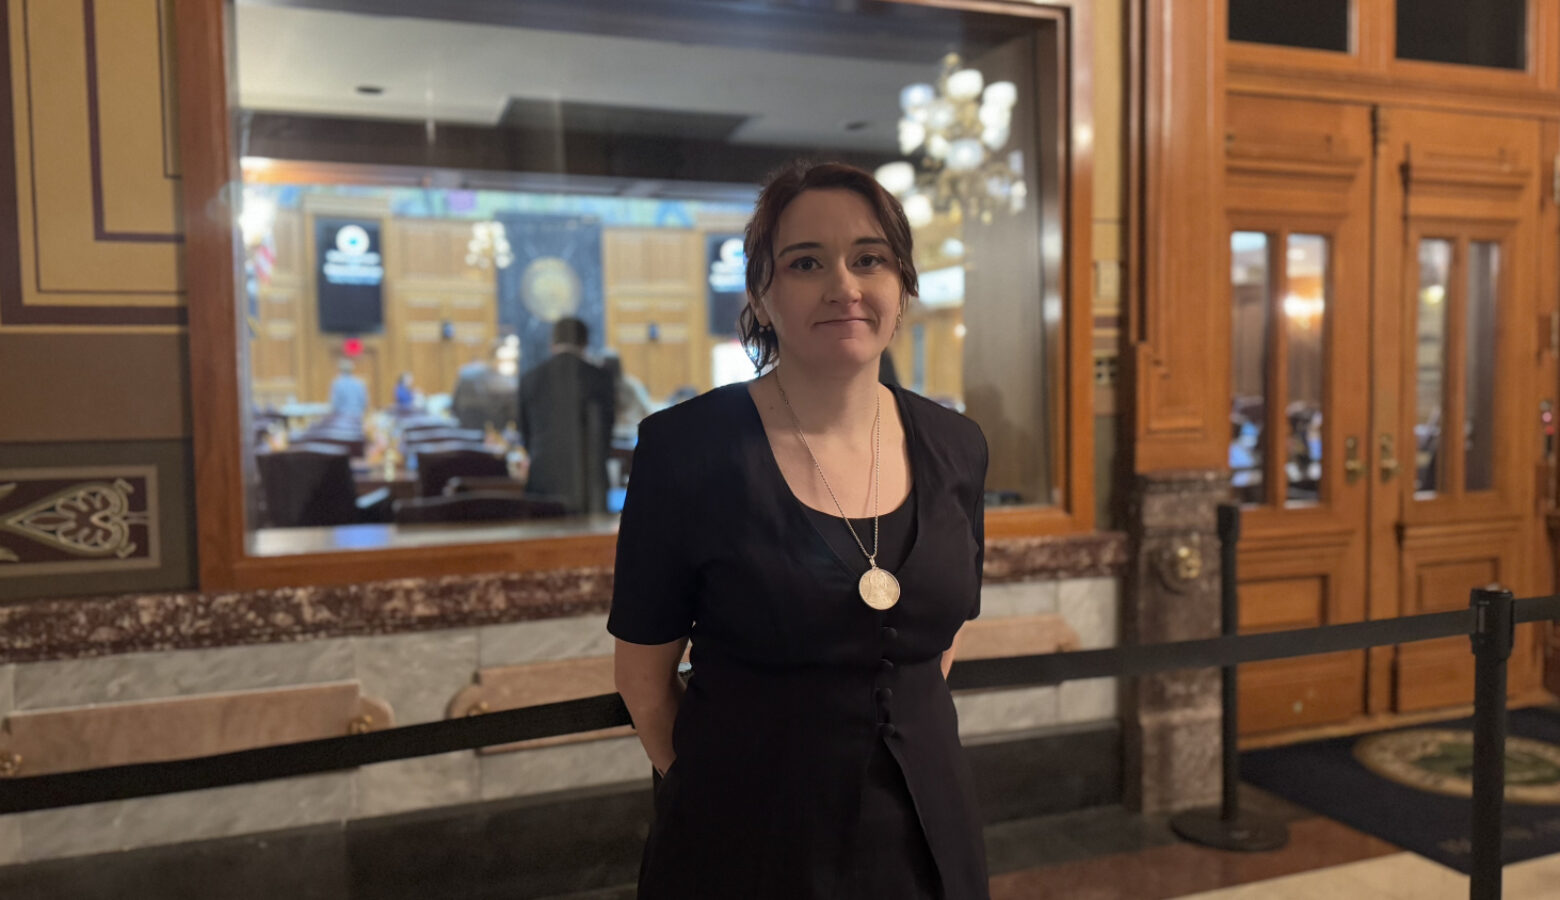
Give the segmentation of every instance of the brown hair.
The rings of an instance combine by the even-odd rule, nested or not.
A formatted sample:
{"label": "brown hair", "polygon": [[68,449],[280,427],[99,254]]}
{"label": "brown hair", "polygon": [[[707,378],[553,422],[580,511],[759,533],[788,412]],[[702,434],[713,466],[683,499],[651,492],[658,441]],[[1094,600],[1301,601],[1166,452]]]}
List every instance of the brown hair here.
{"label": "brown hair", "polygon": [[767,292],[774,279],[774,241],[781,216],[790,203],[806,190],[841,189],[852,191],[867,201],[883,231],[895,261],[904,296],[918,296],[918,280],[912,256],[913,244],[911,230],[901,204],[878,183],[872,174],[854,166],[831,162],[815,164],[793,161],[769,176],[745,230],[746,286],[750,302],[744,305],[738,319],[738,335],[756,369],[761,371],[773,364],[778,356],[778,340],[772,328],[761,328],[751,304]]}

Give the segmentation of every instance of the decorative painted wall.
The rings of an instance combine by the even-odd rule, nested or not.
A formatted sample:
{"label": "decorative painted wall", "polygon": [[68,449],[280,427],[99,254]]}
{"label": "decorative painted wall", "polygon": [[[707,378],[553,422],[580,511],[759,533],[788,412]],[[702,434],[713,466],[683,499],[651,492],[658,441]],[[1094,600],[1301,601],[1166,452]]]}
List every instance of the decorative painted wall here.
{"label": "decorative painted wall", "polygon": [[0,17],[0,286],[0,599],[122,590],[190,586],[188,515],[190,484],[180,179],[171,2],[161,0],[8,0]]}

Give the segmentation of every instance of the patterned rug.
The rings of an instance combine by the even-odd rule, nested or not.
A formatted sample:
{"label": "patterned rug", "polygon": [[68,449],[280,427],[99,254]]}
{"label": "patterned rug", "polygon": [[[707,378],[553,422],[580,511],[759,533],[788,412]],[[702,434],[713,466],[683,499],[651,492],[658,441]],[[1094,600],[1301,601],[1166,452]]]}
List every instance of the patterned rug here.
{"label": "patterned rug", "polygon": [[[1244,753],[1241,758],[1242,780],[1355,828],[1466,873],[1471,865],[1470,835],[1472,744],[1471,719],[1459,720]],[[1503,858],[1509,863],[1560,852],[1560,710],[1544,708],[1511,711],[1506,756],[1507,780]]]}

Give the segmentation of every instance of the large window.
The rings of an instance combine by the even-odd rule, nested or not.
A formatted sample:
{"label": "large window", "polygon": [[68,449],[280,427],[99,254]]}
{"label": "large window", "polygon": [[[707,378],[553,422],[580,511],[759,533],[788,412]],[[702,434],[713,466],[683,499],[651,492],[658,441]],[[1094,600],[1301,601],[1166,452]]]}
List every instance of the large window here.
{"label": "large window", "polygon": [[[242,271],[235,287],[242,348],[238,403],[248,556],[611,533],[632,467],[637,424],[646,414],[755,373],[734,332],[744,298],[741,232],[765,174],[791,159],[840,160],[870,169],[902,200],[913,227],[921,289],[883,363],[883,376],[977,420],[991,443],[988,508],[1064,509],[1067,505],[1066,251],[1065,57],[1056,17],[1002,16],[897,3],[852,3],[847,11],[796,2],[398,2],[238,0],[233,9]],[[605,373],[606,392],[547,374],[564,355]]]}

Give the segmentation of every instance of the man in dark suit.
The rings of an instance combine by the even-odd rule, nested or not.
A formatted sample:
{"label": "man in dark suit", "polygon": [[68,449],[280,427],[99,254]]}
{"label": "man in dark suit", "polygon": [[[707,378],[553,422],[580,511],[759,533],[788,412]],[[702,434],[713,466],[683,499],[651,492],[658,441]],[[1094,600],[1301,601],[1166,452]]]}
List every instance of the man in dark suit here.
{"label": "man in dark suit", "polygon": [[522,376],[519,389],[519,432],[530,458],[530,472],[526,493],[560,499],[573,514],[606,511],[607,470],[606,465],[615,410],[615,391],[610,374],[584,357],[589,338],[587,325],[575,317],[561,318],[553,328],[550,358]]}

